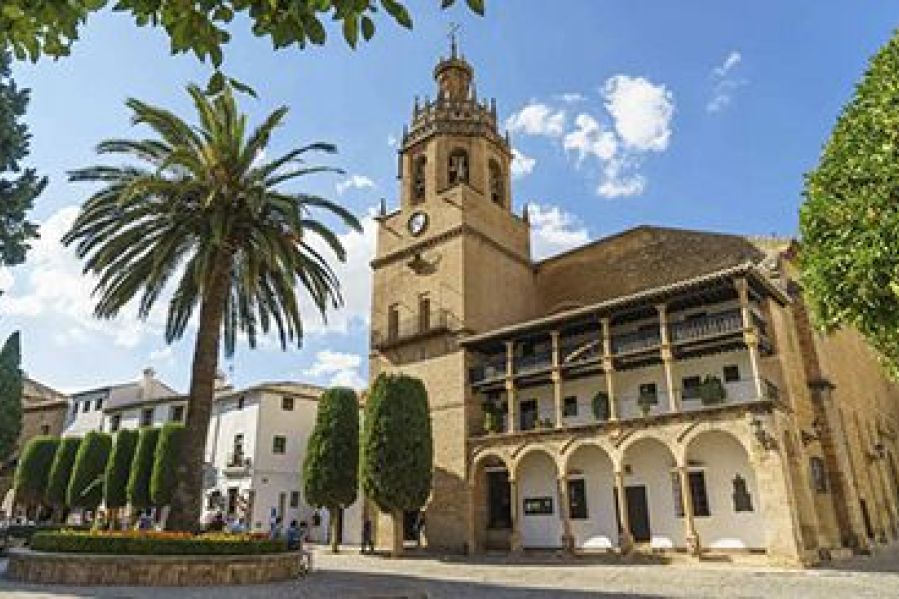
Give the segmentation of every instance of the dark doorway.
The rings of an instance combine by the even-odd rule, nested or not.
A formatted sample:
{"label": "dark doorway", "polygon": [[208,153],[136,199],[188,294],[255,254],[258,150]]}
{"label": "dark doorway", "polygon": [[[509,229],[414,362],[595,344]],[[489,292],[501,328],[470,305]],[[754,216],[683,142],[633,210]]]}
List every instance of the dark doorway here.
{"label": "dark doorway", "polygon": [[343,536],[344,520],[344,512],[343,508],[339,508],[336,513],[337,522],[336,523],[336,538],[339,544],[344,542]]}
{"label": "dark doorway", "polygon": [[625,490],[629,524],[631,533],[635,542],[649,542],[651,537],[649,513],[646,490],[646,486],[627,486]]}
{"label": "dark doorway", "polygon": [[490,470],[486,471],[487,483],[487,507],[488,511],[487,529],[511,529],[511,502],[510,489],[507,470]]}
{"label": "dark doorway", "polygon": [[875,536],[869,513],[866,502],[865,500],[860,498],[859,500],[867,536],[870,539],[874,539]]}
{"label": "dark doorway", "polygon": [[419,511],[417,510],[409,510],[404,511],[403,526],[403,541],[415,541],[417,538],[417,523]]}
{"label": "dark doorway", "polygon": [[520,430],[525,431],[535,429],[537,424],[538,416],[538,403],[536,399],[529,399],[520,402]]}

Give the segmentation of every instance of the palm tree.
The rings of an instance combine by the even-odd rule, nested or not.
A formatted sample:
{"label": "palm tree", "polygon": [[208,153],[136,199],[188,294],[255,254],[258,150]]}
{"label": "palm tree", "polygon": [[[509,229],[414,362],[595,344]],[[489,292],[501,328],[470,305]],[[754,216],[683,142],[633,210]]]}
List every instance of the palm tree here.
{"label": "palm tree", "polygon": [[167,344],[181,338],[199,307],[182,462],[167,525],[173,530],[196,529],[201,509],[204,453],[222,337],[226,356],[233,355],[238,332],[245,335],[250,347],[255,347],[258,334],[276,333],[283,348],[302,341],[303,328],[297,292],[306,291],[321,314],[342,304],[339,283],[324,254],[309,243],[318,238],[342,262],[346,251],[335,233],[311,214],[318,208],[358,231],[361,224],[349,211],[322,197],[282,190],[283,183],[314,173],[342,171],[327,167],[308,165],[302,158],[309,152],[336,152],[331,144],[317,143],[295,149],[271,161],[262,160],[272,132],[283,121],[288,108],[276,109],[247,137],[247,116],[240,113],[230,87],[210,99],[197,86],[188,86],[200,123],[193,127],[169,111],[129,98],[133,124],[146,124],[155,134],[152,139],[111,139],[98,144],[97,153],[119,155],[139,161],[137,166],[95,166],[69,172],[70,181],[100,183],[63,239],[66,245],[76,244],[77,255],[85,260],[84,272],[97,275],[95,317],[110,319],[137,297],[138,316],[145,320],[170,280],[177,279],[167,310],[165,337]]}

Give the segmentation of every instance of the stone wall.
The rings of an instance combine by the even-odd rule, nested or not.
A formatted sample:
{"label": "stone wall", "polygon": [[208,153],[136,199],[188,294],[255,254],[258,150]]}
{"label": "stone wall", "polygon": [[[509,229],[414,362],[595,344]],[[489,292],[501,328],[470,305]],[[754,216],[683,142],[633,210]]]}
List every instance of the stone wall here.
{"label": "stone wall", "polygon": [[268,555],[238,556],[137,556],[44,553],[21,549],[10,550],[7,575],[10,579],[23,582],[43,584],[132,586],[197,586],[253,584],[296,579],[300,572],[299,555],[294,552]]}

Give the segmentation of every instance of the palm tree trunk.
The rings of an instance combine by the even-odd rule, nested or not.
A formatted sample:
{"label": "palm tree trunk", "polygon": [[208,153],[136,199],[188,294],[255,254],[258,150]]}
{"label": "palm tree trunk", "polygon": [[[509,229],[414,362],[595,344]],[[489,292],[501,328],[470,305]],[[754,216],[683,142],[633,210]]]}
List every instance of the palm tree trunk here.
{"label": "palm tree trunk", "polygon": [[167,530],[198,531],[202,512],[204,463],[207,436],[214,392],[214,383],[218,366],[221,331],[225,303],[230,283],[231,254],[222,250],[213,268],[201,302],[189,393],[187,415],[181,451],[181,459],[177,471],[177,482],[166,524]]}

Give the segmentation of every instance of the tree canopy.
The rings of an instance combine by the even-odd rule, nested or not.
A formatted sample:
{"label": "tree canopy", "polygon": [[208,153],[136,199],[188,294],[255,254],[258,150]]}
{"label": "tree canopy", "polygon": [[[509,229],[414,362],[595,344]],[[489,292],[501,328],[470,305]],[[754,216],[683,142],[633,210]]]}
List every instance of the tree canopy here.
{"label": "tree canopy", "polygon": [[56,450],[54,459],[51,466],[45,496],[46,502],[51,506],[58,509],[67,506],[67,492],[75,460],[81,441],[80,437],[62,437]]}
{"label": "tree canopy", "polygon": [[83,438],[77,452],[67,492],[67,505],[72,508],[95,509],[101,503],[103,496],[103,477],[111,448],[112,440],[109,434],[97,431],[89,431]]}
{"label": "tree canopy", "polygon": [[[410,30],[414,24],[404,1],[396,0],[294,0],[290,2],[274,2],[270,0],[210,0],[184,2],[179,0],[49,0],[36,3],[32,0],[4,0],[0,12],[0,48],[10,48],[18,59],[36,60],[42,56],[59,57],[68,55],[89,16],[111,5],[116,12],[125,13],[133,19],[137,26],[160,28],[168,35],[172,54],[191,52],[204,62],[208,60],[218,69],[224,58],[224,48],[231,39],[230,23],[249,24],[253,35],[268,39],[275,49],[287,47],[305,48],[307,44],[320,45],[325,43],[328,33],[326,24],[329,20],[340,24],[342,35],[349,45],[355,49],[360,39],[369,40],[374,36],[379,15],[386,14],[386,18]],[[478,15],[484,12],[484,0],[465,0],[468,7]],[[448,9],[456,0],[439,0],[441,6]]]}
{"label": "tree canopy", "polygon": [[22,425],[23,377],[20,365],[21,358],[20,341],[20,334],[16,331],[5,342],[0,352],[0,465],[14,452]]}
{"label": "tree canopy", "polygon": [[160,429],[147,427],[139,430],[139,434],[130,469],[126,492],[128,501],[134,508],[143,509],[152,506],[150,494],[150,481],[152,473],[156,447],[159,437]]}
{"label": "tree canopy", "polygon": [[302,467],[304,492],[308,504],[317,507],[327,507],[331,513],[332,532],[331,536],[332,550],[337,550],[336,526],[338,521],[337,511],[350,505],[356,500],[358,484],[359,448],[359,402],[354,390],[342,387],[335,387],[325,391],[319,399],[315,426],[307,444],[307,449]]}
{"label": "tree canopy", "polygon": [[113,447],[106,467],[104,487],[104,502],[107,508],[115,509],[123,507],[128,504],[127,495],[127,486],[139,434],[137,430],[123,429],[116,432]]}
{"label": "tree canopy", "polygon": [[47,436],[37,436],[30,439],[23,449],[18,462],[15,478],[16,500],[31,505],[43,504],[50,471],[59,442],[59,438]]}
{"label": "tree canopy", "polygon": [[171,505],[175,488],[177,483],[176,474],[176,468],[181,458],[181,447],[184,434],[184,426],[179,423],[170,422],[165,424],[160,431],[158,442],[156,446],[150,483],[150,497],[153,504],[157,506]]}
{"label": "tree canopy", "polygon": [[802,281],[816,323],[826,331],[849,325],[859,330],[879,353],[893,377],[899,377],[899,223],[899,143],[895,133],[899,127],[899,37],[898,33],[873,57],[850,102],[845,106],[814,170],[807,175],[804,192],[805,200],[800,212],[801,242],[799,253]]}
{"label": "tree canopy", "polygon": [[405,375],[380,374],[375,381],[366,403],[362,442],[362,478],[364,493],[374,501],[381,510],[391,513],[422,508],[430,493],[433,463],[433,444],[427,394],[423,383],[418,379]]}
{"label": "tree canopy", "polygon": [[[29,99],[29,89],[18,89],[10,74],[10,57],[0,42],[0,265],[16,265],[23,262],[31,240],[38,236],[37,226],[27,220],[27,212],[31,210],[34,200],[44,189],[48,180],[38,176],[35,170],[30,168],[22,169],[21,162],[28,154],[30,135],[22,118],[25,113]],[[5,28],[2,23],[7,8],[4,0],[0,13],[0,39],[4,34]]]}

